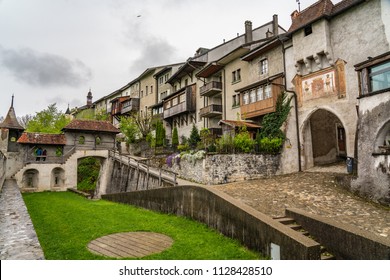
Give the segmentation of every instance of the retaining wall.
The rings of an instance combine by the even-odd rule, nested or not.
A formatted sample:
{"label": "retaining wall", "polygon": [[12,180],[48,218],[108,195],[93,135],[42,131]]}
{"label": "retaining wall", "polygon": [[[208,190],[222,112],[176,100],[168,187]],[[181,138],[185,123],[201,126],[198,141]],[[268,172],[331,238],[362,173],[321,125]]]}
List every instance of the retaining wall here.
{"label": "retaining wall", "polygon": [[[265,178],[274,175],[278,172],[280,160],[280,155],[245,154],[217,154],[213,155],[206,155],[205,159],[192,161],[181,159],[179,163],[173,161],[174,163],[171,168],[171,170],[177,173],[179,177],[199,183],[207,185],[221,184],[245,180]],[[168,169],[171,167],[165,167]]]}
{"label": "retaining wall", "polygon": [[206,187],[188,186],[180,186],[161,189],[139,191],[128,193],[122,193],[102,195],[102,199],[108,200],[121,203],[130,204],[156,211],[188,217],[208,225],[208,226],[217,230],[226,236],[239,240],[242,244],[266,256],[271,257],[271,243],[280,246],[280,258],[287,260],[298,260],[320,259],[320,245],[313,240],[293,230],[265,215],[232,198],[221,192]]}
{"label": "retaining wall", "polygon": [[357,229],[356,227],[351,227],[347,225],[336,222],[334,220],[324,217],[320,217],[316,215],[310,214],[298,209],[286,209],[286,216],[291,217],[307,231],[311,234],[316,237],[317,241],[323,245],[338,259],[359,260],[390,260],[390,239],[381,238],[371,233]]}

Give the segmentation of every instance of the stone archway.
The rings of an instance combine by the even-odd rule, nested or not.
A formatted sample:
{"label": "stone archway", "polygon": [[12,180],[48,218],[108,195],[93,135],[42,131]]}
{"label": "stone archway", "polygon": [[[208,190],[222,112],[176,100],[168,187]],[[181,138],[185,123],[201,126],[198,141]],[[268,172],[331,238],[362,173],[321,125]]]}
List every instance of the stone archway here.
{"label": "stone archway", "polygon": [[341,120],[333,113],[325,109],[317,109],[310,114],[303,126],[302,132],[303,140],[303,156],[304,170],[315,166],[329,164],[337,162],[345,158],[347,154],[347,145],[345,128]]}
{"label": "stone archway", "polygon": [[60,168],[61,167],[57,167],[53,169],[51,173],[51,189],[60,189],[64,187],[65,185],[65,173],[64,169]]}
{"label": "stone archway", "polygon": [[23,173],[22,182],[22,188],[25,189],[34,189],[38,188],[39,180],[39,171],[36,169],[28,169]]}

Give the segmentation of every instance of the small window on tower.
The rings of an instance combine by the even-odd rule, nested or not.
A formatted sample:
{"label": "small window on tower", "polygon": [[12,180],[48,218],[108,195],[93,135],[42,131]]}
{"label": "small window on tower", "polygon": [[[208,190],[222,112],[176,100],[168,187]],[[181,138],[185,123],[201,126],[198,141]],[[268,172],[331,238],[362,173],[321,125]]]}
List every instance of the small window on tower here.
{"label": "small window on tower", "polygon": [[304,28],[304,32],[305,36],[307,36],[311,34],[312,34],[312,27],[313,26],[309,25]]}

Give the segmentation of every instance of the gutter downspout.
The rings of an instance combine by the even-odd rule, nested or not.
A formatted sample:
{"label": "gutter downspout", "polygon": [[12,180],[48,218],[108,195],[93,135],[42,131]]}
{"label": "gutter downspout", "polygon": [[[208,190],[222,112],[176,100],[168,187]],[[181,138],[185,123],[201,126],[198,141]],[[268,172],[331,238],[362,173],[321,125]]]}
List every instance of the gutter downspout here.
{"label": "gutter downspout", "polygon": [[285,91],[293,94],[294,99],[294,103],[296,119],[296,128],[298,147],[298,172],[302,172],[301,152],[301,145],[299,127],[298,110],[298,106],[297,95],[295,91],[289,90],[287,89],[286,74],[286,67],[285,48],[284,41],[282,41],[279,36],[278,41],[279,39],[282,44],[283,61],[284,73],[285,73],[284,78],[284,84],[283,86]]}

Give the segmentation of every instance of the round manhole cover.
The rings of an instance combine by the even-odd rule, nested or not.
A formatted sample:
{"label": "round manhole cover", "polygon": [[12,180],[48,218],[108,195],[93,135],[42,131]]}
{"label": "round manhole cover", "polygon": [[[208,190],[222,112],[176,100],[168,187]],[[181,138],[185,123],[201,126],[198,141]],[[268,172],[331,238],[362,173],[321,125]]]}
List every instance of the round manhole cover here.
{"label": "round manhole cover", "polygon": [[173,245],[173,239],[163,234],[151,232],[127,232],[125,233],[117,233],[101,237],[90,242],[87,246],[92,253],[108,257],[117,258],[140,258],[149,255],[162,252]]}

